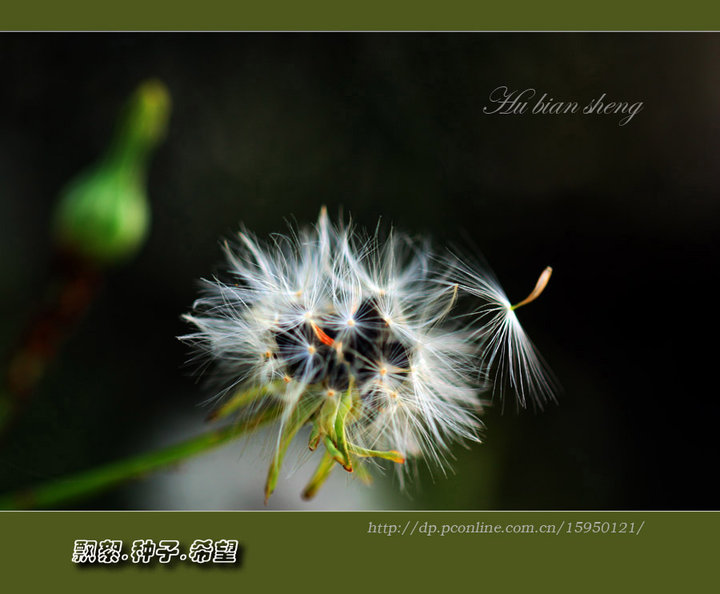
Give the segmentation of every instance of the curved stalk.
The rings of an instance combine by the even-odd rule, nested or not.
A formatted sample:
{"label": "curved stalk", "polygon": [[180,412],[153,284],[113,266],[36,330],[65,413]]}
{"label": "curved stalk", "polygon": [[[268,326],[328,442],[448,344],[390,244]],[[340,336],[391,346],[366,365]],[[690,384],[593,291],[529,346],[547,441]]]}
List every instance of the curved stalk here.
{"label": "curved stalk", "polygon": [[104,465],[97,468],[35,486],[18,490],[0,497],[0,509],[39,509],[54,508],[66,503],[98,494],[126,482],[143,477],[155,471],[207,452],[224,444],[276,418],[277,409],[270,407],[257,416],[238,424],[233,424],[218,430],[211,431],[172,446]]}

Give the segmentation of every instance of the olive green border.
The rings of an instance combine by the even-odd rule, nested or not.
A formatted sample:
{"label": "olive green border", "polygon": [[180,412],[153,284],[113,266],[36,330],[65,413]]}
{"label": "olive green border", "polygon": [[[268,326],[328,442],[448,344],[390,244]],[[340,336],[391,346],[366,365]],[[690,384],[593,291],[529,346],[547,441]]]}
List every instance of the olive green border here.
{"label": "olive green border", "polygon": [[[646,591],[653,592],[706,591],[718,582],[716,572],[720,512],[616,512],[570,512],[100,512],[0,512],[0,576],[7,591],[140,592],[160,591],[183,592],[223,591],[244,592],[278,591],[299,592],[411,591],[570,592]],[[343,3],[335,1],[242,3],[211,0],[196,4],[127,0],[121,4],[78,0],[12,3],[0,13],[0,30],[486,30],[720,30],[720,7],[693,0],[670,6],[614,0],[587,4],[574,0],[494,3],[452,0],[440,3],[375,1]],[[242,564],[228,567],[185,564],[141,566],[130,564],[78,567],[71,559],[75,539],[122,539],[126,548],[135,539],[179,539],[186,547],[195,539],[238,539],[243,549]],[[503,534],[467,531],[485,526],[563,526],[560,534]],[[602,533],[606,526],[620,526],[624,523],[643,527],[639,534]],[[430,526],[454,526],[465,533],[426,536]],[[397,526],[398,533],[388,537],[390,526]]]}
{"label": "olive green border", "polygon": [[572,0],[515,0],[511,2],[486,2],[475,0],[445,0],[441,2],[422,0],[365,0],[361,2],[269,0],[254,2],[207,0],[200,2],[125,0],[121,2],[99,2],[95,0],[31,1],[6,3],[0,14],[0,30],[615,30],[716,30],[720,28],[720,5],[702,0],[687,0],[681,3],[661,3],[654,1],[599,0],[591,2]]}
{"label": "olive green border", "polygon": [[[49,591],[96,592],[219,592],[231,587],[233,592],[390,592],[484,591],[489,592],[706,592],[717,586],[717,536],[720,532],[720,512],[575,512],[27,512],[0,512],[0,573],[8,591],[45,592]],[[176,539],[186,547],[196,539],[238,539],[243,551],[241,563],[229,566],[203,565],[181,562],[143,566],[131,563],[80,566],[71,561],[75,539],[105,539],[122,540],[126,551],[137,539]],[[528,533],[528,527],[550,526],[563,529],[557,534]],[[607,526],[618,526],[634,524],[634,533],[611,533]],[[505,526],[519,526],[520,534],[507,534]],[[455,526],[455,532],[440,536],[444,526]],[[495,534],[483,530],[497,525],[501,531]],[[387,526],[397,526],[397,533],[389,536]],[[433,525],[439,532],[427,535]]]}

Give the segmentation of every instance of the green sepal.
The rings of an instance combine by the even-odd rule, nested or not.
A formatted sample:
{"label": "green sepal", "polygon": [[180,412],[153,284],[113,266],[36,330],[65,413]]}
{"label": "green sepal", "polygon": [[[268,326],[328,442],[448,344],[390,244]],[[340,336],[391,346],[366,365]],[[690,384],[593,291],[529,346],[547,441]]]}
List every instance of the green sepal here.
{"label": "green sepal", "polygon": [[322,404],[320,405],[319,412],[311,430],[308,446],[313,452],[325,436],[329,436],[335,440],[335,421],[339,404],[339,399],[332,397],[324,396]]}
{"label": "green sepal", "polygon": [[335,420],[339,403],[339,399],[334,397],[330,398],[326,397],[318,416],[318,425],[320,434],[330,436],[334,441],[335,437]]}
{"label": "green sepal", "polygon": [[320,488],[326,481],[335,466],[335,461],[331,454],[327,451],[324,451],[320,464],[319,464],[313,476],[305,488],[302,494],[302,498],[306,500],[312,499]]}
{"label": "green sepal", "polygon": [[311,431],[308,444],[310,450],[312,451],[316,450],[323,436],[318,422],[316,421],[313,425]]}
{"label": "green sepal", "polygon": [[352,467],[346,459],[344,454],[338,449],[333,441],[330,437],[326,435],[324,439],[326,449],[336,462],[342,466],[346,471],[350,472],[354,471]]}
{"label": "green sepal", "polygon": [[385,451],[373,450],[364,448],[350,443],[350,452],[355,455],[362,458],[367,457],[374,457],[389,460],[396,463],[403,464],[405,461],[405,457],[400,452],[393,450]]}
{"label": "green sepal", "polygon": [[297,433],[317,410],[320,406],[319,400],[305,393],[299,400],[283,427],[280,436],[279,442],[269,469],[265,489],[265,504],[275,489],[283,459],[290,443]]}
{"label": "green sepal", "polygon": [[352,469],[352,465],[348,448],[348,444],[346,436],[346,421],[348,414],[352,407],[352,381],[348,389],[344,392],[338,404],[334,426],[335,440],[335,444],[341,455],[344,461],[342,464],[346,470]]}

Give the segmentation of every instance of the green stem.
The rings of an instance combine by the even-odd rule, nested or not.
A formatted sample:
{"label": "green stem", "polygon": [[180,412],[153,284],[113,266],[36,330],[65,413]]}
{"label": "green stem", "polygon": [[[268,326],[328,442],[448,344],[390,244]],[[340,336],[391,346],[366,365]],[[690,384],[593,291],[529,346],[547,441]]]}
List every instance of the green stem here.
{"label": "green stem", "polygon": [[19,490],[0,497],[0,509],[15,509],[52,508],[61,504],[100,493],[125,482],[146,476],[152,472],[177,463],[215,448],[276,418],[276,410],[269,409],[261,415],[238,424],[233,424],[218,430],[202,434],[179,444],[105,465],[98,468],[48,482],[37,486]]}

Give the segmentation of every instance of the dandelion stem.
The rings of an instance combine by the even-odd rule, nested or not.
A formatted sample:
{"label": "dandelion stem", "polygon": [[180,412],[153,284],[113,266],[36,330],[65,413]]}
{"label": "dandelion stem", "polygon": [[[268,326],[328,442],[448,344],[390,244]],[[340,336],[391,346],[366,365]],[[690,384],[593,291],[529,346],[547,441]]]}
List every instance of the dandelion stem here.
{"label": "dandelion stem", "polygon": [[276,418],[277,410],[270,407],[258,415],[241,423],[236,423],[215,431],[208,432],[178,444],[159,450],[145,453],[70,476],[54,480],[37,486],[19,490],[0,497],[0,509],[11,509],[54,508],[63,504],[103,492],[128,481],[146,476],[153,472],[180,462],[218,447]]}
{"label": "dandelion stem", "polygon": [[516,304],[511,306],[510,309],[514,310],[533,301],[542,294],[550,279],[552,272],[552,268],[548,266],[543,271],[538,279],[535,287],[528,297]]}

